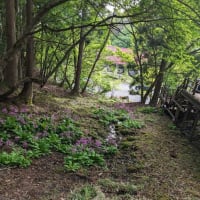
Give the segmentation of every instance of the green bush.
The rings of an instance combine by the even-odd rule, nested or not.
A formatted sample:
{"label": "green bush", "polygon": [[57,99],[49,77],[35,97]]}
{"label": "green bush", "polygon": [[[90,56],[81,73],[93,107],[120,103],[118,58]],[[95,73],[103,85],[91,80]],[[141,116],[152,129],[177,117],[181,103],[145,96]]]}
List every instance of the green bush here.
{"label": "green bush", "polygon": [[140,121],[136,120],[129,119],[127,120],[123,121],[125,122],[120,123],[121,126],[127,128],[132,128],[141,129],[144,125],[144,123]]}
{"label": "green bush", "polygon": [[103,156],[99,154],[92,150],[86,149],[86,150],[79,152],[75,152],[68,156],[64,158],[64,165],[66,170],[69,171],[76,171],[83,167],[83,168],[86,167],[97,165],[100,166],[104,166],[105,164],[105,162]]}
{"label": "green bush", "polygon": [[31,164],[31,160],[23,155],[22,152],[23,151],[15,150],[10,153],[4,152],[0,153],[0,165],[15,165],[23,167],[26,167],[30,165]]}

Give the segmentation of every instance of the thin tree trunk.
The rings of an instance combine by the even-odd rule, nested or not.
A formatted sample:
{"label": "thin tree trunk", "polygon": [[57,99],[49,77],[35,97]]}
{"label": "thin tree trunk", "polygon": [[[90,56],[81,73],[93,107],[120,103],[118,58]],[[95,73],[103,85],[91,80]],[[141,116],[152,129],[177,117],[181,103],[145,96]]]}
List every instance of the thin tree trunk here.
{"label": "thin tree trunk", "polygon": [[[77,64],[75,70],[75,75],[74,86],[71,92],[74,95],[79,95],[80,93],[80,84],[82,68],[82,64],[84,49],[85,42],[84,33],[84,29],[86,28],[82,27],[81,26],[80,33],[80,41],[79,46],[78,57]],[[83,23],[85,19],[86,11],[84,5],[81,6],[83,6],[81,14],[82,14],[82,18],[81,19]]]}
{"label": "thin tree trunk", "polygon": [[108,40],[110,35],[111,29],[109,29],[109,30],[104,41],[104,42],[101,47],[97,55],[94,63],[89,74],[86,82],[82,90],[82,93],[84,93],[87,87],[91,77],[93,73],[97,63],[100,57],[102,52],[105,47],[106,44]]}
{"label": "thin tree trunk", "polygon": [[[15,4],[15,0],[5,0],[6,12],[6,28],[7,46],[7,51],[8,51],[13,48],[14,45],[16,41],[16,21]],[[16,53],[11,56],[11,57],[8,61],[6,66],[4,70],[4,80],[6,84],[10,87],[12,87],[16,85],[18,80],[18,57]]]}
{"label": "thin tree trunk", "polygon": [[154,87],[156,83],[157,79],[155,79],[146,92],[143,98],[143,102],[142,100],[141,103],[145,104],[147,99],[147,98],[152,91],[152,90]]}
{"label": "thin tree trunk", "polygon": [[162,85],[163,80],[164,76],[164,74],[166,67],[167,62],[163,59],[162,60],[160,65],[160,69],[158,74],[156,78],[156,81],[154,91],[153,96],[150,102],[151,107],[152,106],[156,106],[158,101],[159,96]]}
{"label": "thin tree trunk", "polygon": [[[77,64],[75,74],[75,79],[74,86],[72,90],[72,94],[74,95],[78,95],[80,91],[79,92],[80,88],[80,83],[82,68],[82,63],[83,55],[85,40],[81,40],[79,46],[79,51]],[[80,38],[84,37],[83,36],[83,28],[81,28],[80,34]]]}

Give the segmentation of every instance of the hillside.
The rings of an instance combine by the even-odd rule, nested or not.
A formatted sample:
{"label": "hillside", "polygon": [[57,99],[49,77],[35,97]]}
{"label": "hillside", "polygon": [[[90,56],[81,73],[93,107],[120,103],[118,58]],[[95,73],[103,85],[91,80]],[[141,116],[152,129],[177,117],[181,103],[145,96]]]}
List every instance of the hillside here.
{"label": "hillside", "polygon": [[[49,85],[42,89],[36,88],[34,94],[34,105],[26,107],[26,111],[22,113],[22,109],[17,104],[5,103],[1,103],[1,130],[9,127],[5,125],[6,117],[10,116],[12,107],[19,110],[13,110],[13,116],[15,112],[17,116],[26,116],[26,124],[22,124],[22,128],[27,126],[27,123],[32,122],[37,119],[41,129],[48,126],[46,135],[40,136],[40,142],[45,141],[37,148],[38,156],[34,156],[24,152],[35,153],[35,146],[38,142],[33,143],[32,140],[26,139],[29,146],[24,146],[23,156],[30,159],[31,164],[23,161],[21,166],[16,160],[8,166],[6,162],[0,165],[0,199],[5,200],[73,200],[86,200],[92,199],[101,200],[152,199],[168,200],[177,199],[200,199],[200,152],[184,135],[179,132],[167,116],[163,114],[161,110],[157,108],[145,107],[141,105],[132,103],[121,103],[116,101],[95,96],[75,97],[71,97],[61,89],[55,86]],[[11,154],[12,148],[18,149],[20,144],[25,145],[23,142],[14,141],[11,130],[9,138],[11,142],[15,142],[14,147],[5,144],[5,139],[0,147],[1,155],[3,151]],[[73,136],[60,135],[62,133],[70,133],[65,129],[67,125],[60,124],[63,119],[68,120],[67,123],[72,129],[70,135],[73,131],[77,133],[75,141]],[[76,154],[78,150],[70,151],[69,146],[81,144],[81,148],[87,143],[87,149],[83,149]],[[49,134],[55,137],[55,133],[49,129],[51,127],[53,131],[58,131],[58,126],[65,131],[57,133],[61,139],[56,138],[57,143],[53,141]],[[48,120],[43,123],[49,117],[54,120],[54,124],[49,124]],[[45,142],[50,142],[46,149],[41,148],[45,146]],[[67,137],[60,144],[59,142],[63,137]],[[22,136],[26,138],[28,131]],[[74,141],[68,141],[70,136]],[[94,149],[96,154],[90,154]],[[87,152],[87,154],[81,154],[80,152]],[[70,145],[66,148],[64,144]],[[6,107],[8,112],[4,112]],[[3,161],[2,155],[0,161]],[[1,131],[1,138],[3,134]]]}

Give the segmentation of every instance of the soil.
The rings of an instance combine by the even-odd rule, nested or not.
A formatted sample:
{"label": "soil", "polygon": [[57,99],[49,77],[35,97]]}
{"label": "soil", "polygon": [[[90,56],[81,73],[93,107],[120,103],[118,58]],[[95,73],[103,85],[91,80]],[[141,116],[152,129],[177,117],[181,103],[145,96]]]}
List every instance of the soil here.
{"label": "soil", "polygon": [[[91,96],[82,98],[80,97],[72,98],[64,91],[57,87],[49,85],[42,89],[35,90],[34,106],[31,108],[39,115],[46,112],[53,113],[63,112],[63,108],[65,108],[66,115],[70,116],[83,124],[83,130],[98,128],[96,123],[88,124],[91,120],[89,110],[95,107],[109,107],[113,109],[121,107],[129,112],[131,117],[143,121],[145,125],[142,129],[128,132],[128,134],[122,136],[121,144],[119,145],[120,151],[113,157],[107,159],[107,169],[95,167],[73,173],[69,173],[64,170],[63,163],[63,155],[55,152],[50,155],[34,160],[31,166],[27,168],[14,168],[4,167],[0,168],[0,200],[70,200],[70,194],[87,184],[99,187],[104,196],[98,199],[119,199],[123,200],[127,199],[150,200],[171,200],[175,199],[180,200],[196,200],[200,199],[200,153],[198,148],[184,136],[185,135],[175,128],[169,117],[159,112],[157,113],[144,114],[138,111],[138,107],[143,105],[128,103],[118,103],[113,105],[109,101],[99,100]],[[129,195],[120,194],[101,187],[99,180],[109,179],[119,183],[121,182],[134,184],[139,187],[137,193]]]}

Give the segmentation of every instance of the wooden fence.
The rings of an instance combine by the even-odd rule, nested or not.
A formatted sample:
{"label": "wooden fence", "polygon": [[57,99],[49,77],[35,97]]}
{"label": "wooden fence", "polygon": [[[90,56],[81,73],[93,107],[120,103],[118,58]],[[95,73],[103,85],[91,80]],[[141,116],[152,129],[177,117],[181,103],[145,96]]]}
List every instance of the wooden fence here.
{"label": "wooden fence", "polygon": [[165,87],[162,88],[160,96],[160,102],[162,107],[171,117],[173,121],[184,133],[188,135],[192,138],[196,136],[200,133],[200,126],[199,122],[200,116],[200,80],[198,80],[192,81],[187,78],[188,79],[185,79],[183,83],[173,92],[169,89]]}

